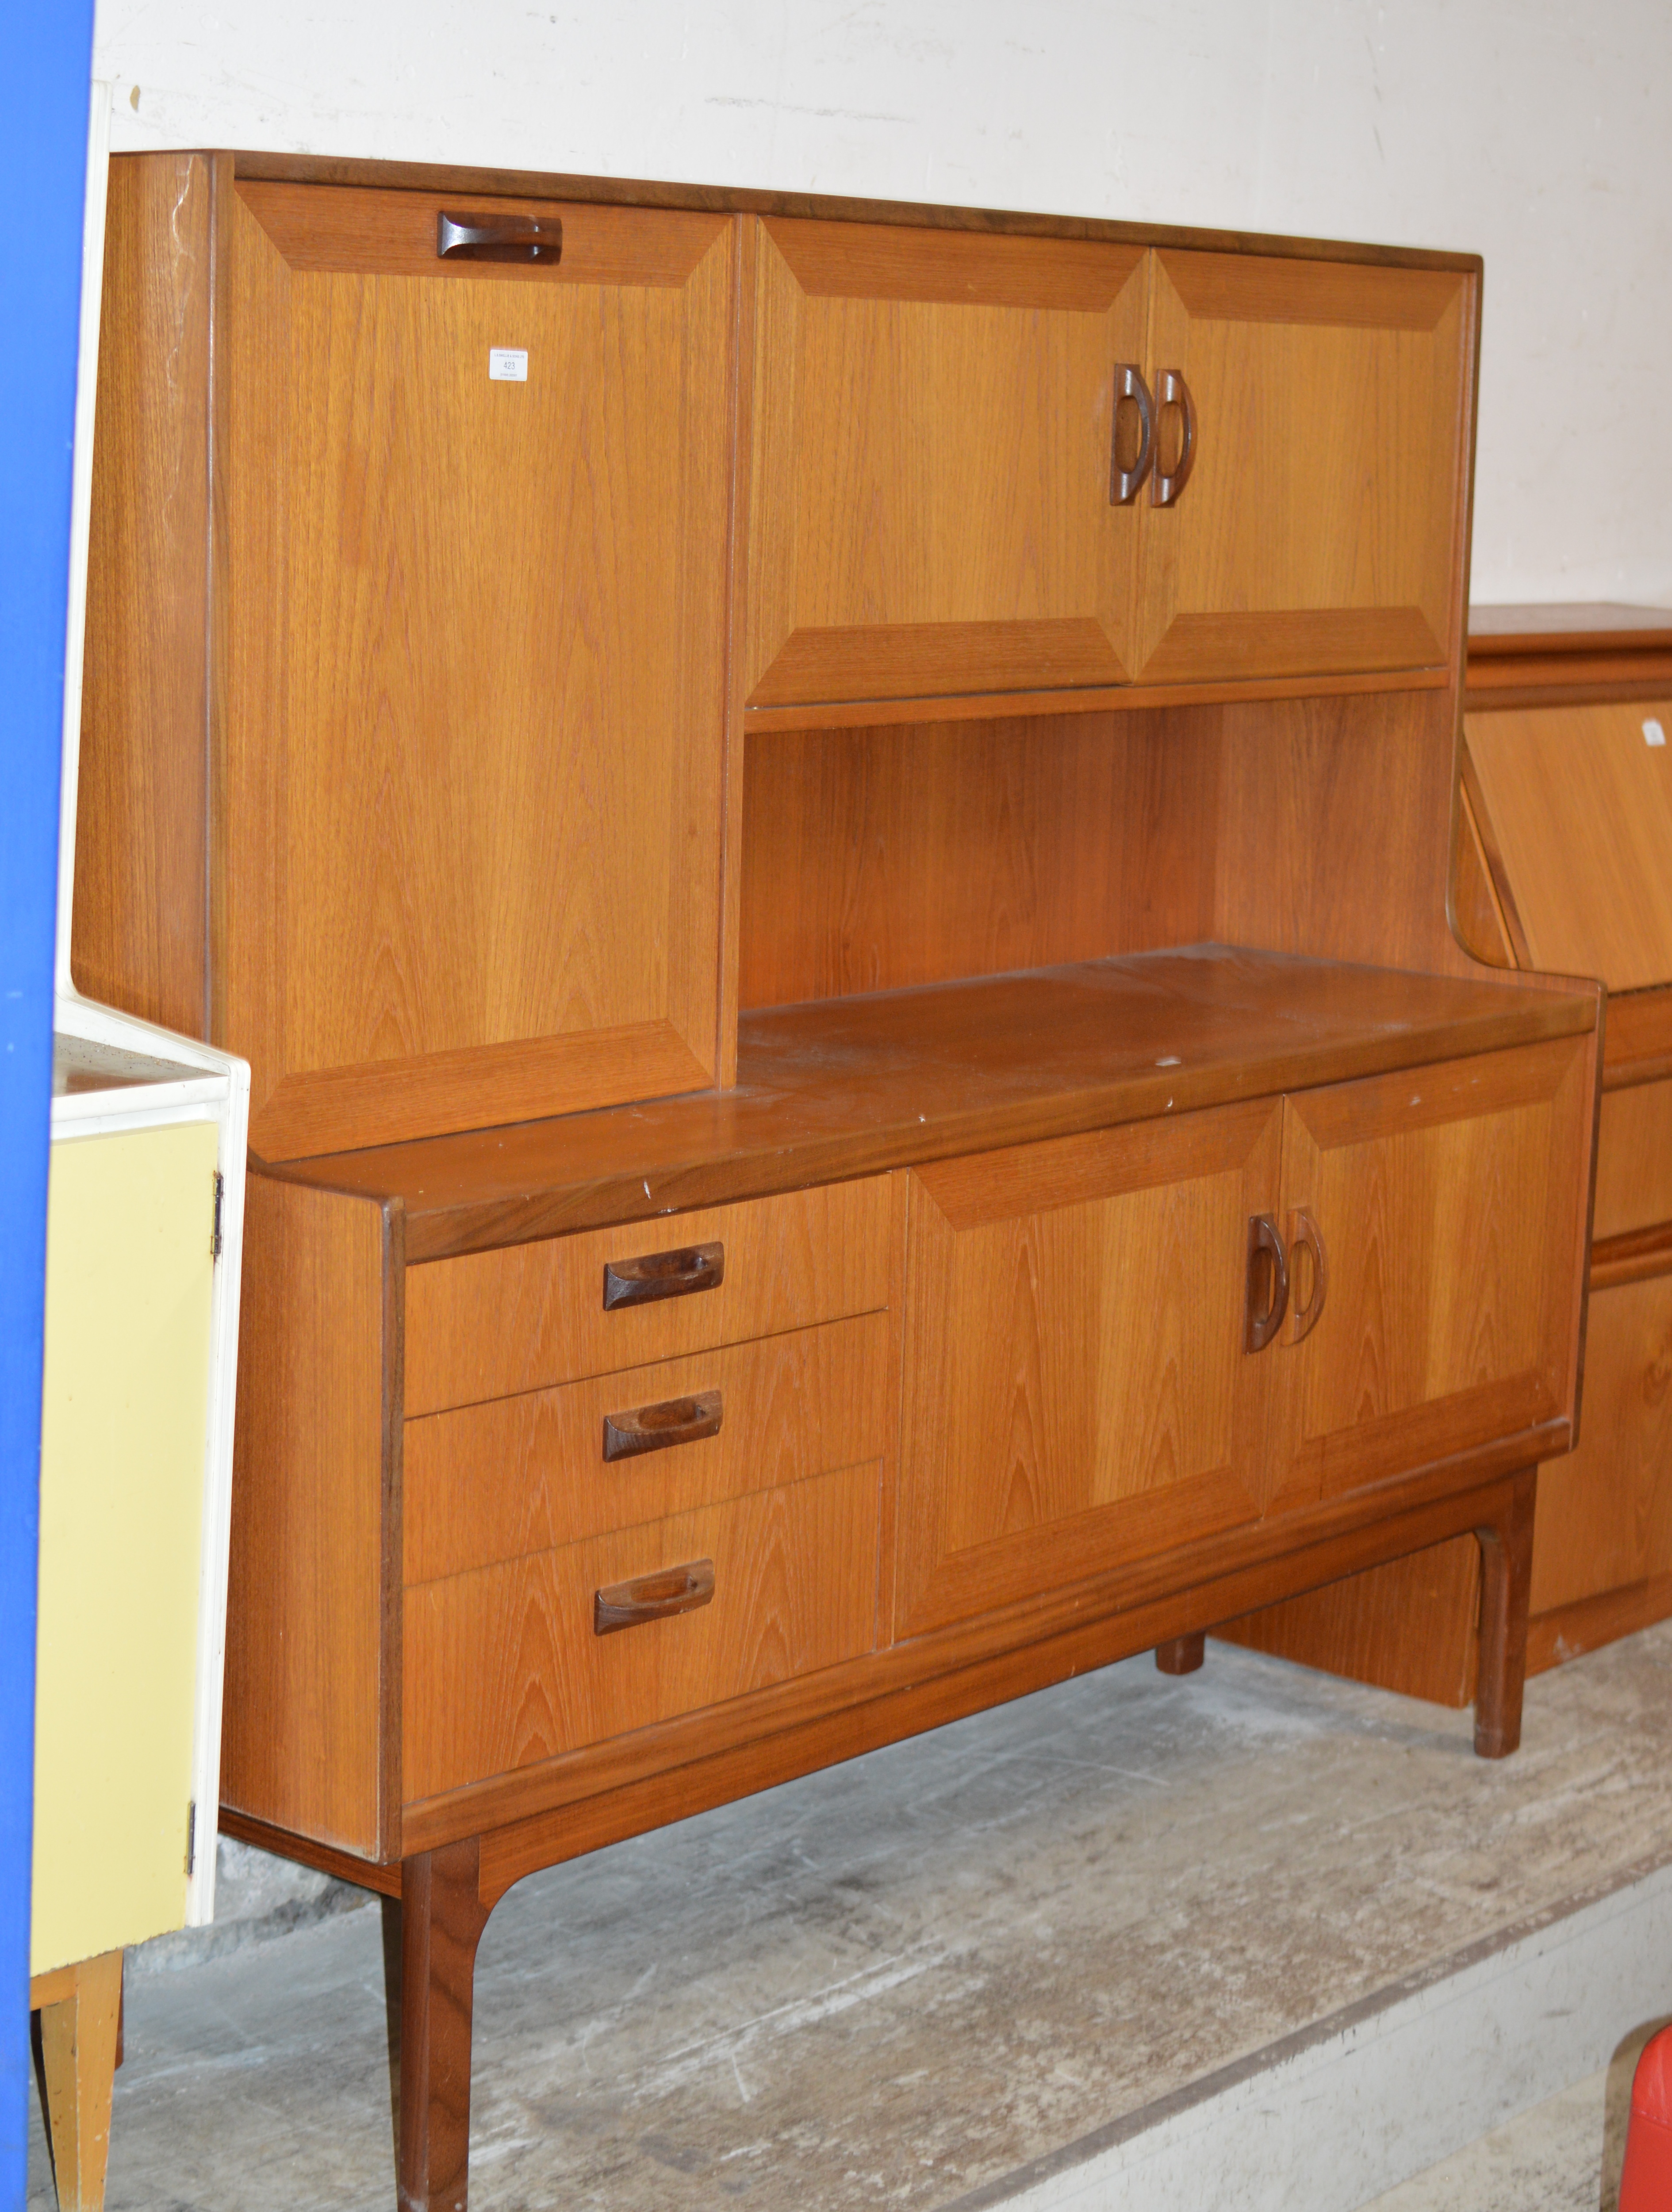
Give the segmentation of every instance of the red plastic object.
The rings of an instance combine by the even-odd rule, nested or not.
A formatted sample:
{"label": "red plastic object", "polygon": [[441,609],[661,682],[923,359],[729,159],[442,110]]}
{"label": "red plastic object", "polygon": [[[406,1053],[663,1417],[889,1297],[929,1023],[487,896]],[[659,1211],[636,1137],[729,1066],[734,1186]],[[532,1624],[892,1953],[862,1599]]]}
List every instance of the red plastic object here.
{"label": "red plastic object", "polygon": [[1660,2031],[1645,2047],[1635,2072],[1618,2212],[1672,2212],[1672,2027]]}

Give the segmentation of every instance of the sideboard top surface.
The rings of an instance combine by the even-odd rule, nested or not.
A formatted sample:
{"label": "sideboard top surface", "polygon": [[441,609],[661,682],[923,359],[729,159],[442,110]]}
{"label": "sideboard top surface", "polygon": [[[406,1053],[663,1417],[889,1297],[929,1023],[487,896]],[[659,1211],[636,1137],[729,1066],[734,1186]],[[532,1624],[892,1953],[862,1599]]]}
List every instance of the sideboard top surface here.
{"label": "sideboard top surface", "polygon": [[1596,1019],[1594,989],[1542,990],[1206,945],[745,1013],[741,1022],[738,1087],[287,1164],[271,1171],[289,1179],[404,1206],[409,1263],[750,1197],[946,1157],[1203,1108],[1590,1030]]}
{"label": "sideboard top surface", "polygon": [[1479,254],[1128,222],[1024,210],[1002,210],[646,179],[628,179],[244,150],[230,152],[235,177],[253,181],[290,182],[552,199],[723,214],[854,222],[1025,236],[1069,238],[1403,267],[1443,269],[1479,276],[1484,265]]}

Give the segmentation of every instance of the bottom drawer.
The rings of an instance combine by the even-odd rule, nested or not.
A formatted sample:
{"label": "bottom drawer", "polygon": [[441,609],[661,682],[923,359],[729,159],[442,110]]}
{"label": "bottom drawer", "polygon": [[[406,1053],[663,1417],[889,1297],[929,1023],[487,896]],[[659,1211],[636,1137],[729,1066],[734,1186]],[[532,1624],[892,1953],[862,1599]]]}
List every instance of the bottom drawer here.
{"label": "bottom drawer", "polygon": [[[403,1795],[415,1802],[865,1653],[875,1644],[880,1462],[872,1462],[408,1589],[404,1602]],[[700,1561],[713,1563],[713,1597],[696,1609],[599,1635],[593,1623],[599,1589]]]}

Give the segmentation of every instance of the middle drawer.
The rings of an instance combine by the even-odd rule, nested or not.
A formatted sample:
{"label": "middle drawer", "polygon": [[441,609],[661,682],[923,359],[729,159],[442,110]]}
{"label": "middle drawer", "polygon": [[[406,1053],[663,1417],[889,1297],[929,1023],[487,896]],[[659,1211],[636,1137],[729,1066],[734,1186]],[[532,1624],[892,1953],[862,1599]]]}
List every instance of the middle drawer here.
{"label": "middle drawer", "polygon": [[[405,1423],[403,1516],[404,1582],[410,1587],[768,1488],[784,1486],[818,1472],[880,1458],[886,1449],[890,1313],[875,1312],[558,1387],[410,1419]],[[718,1392],[720,1419],[713,1435],[606,1460],[605,1421]]]}

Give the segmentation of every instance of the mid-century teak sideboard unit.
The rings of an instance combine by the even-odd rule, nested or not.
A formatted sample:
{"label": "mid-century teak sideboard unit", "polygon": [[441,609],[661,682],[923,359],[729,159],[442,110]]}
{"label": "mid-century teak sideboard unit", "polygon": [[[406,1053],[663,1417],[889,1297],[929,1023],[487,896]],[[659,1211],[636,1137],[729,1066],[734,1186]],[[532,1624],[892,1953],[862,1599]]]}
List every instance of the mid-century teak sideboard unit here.
{"label": "mid-century teak sideboard unit", "polygon": [[161,155],[113,166],[100,392],[75,959],[82,988],[235,1048],[254,1068],[223,1778],[226,1826],[401,1899],[401,2203],[465,2203],[473,1953],[493,1903],[526,1872],[1143,1649],[1183,1672],[1218,1621],[1462,1533],[1483,1554],[1476,1743],[1494,1756],[1517,1741],[1535,1472],[1574,1435],[1598,1072],[1598,988],[1478,965],[1448,924],[1480,282],[1474,259],[1063,220],[231,155]]}
{"label": "mid-century teak sideboard unit", "polygon": [[[1529,1598],[1528,1670],[1548,1668],[1672,1614],[1672,612],[1608,605],[1474,608],[1470,616],[1454,901],[1460,933],[1483,957],[1506,967],[1566,969],[1601,977],[1608,994],[1590,1279],[1583,1442],[1540,1480]],[[1455,1705],[1472,1691],[1478,1599],[1478,1547],[1457,1540],[1254,1613],[1223,1632],[1235,1639]]]}

